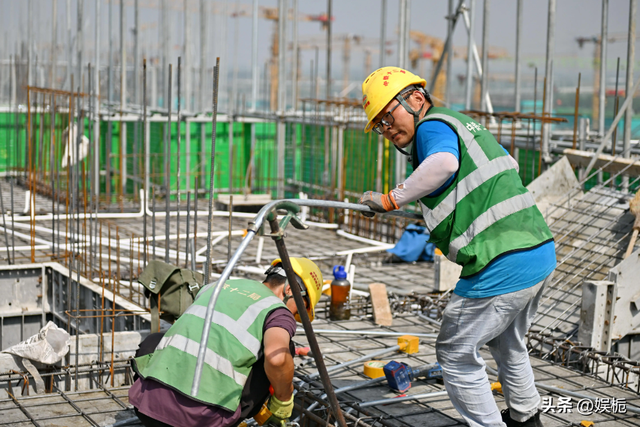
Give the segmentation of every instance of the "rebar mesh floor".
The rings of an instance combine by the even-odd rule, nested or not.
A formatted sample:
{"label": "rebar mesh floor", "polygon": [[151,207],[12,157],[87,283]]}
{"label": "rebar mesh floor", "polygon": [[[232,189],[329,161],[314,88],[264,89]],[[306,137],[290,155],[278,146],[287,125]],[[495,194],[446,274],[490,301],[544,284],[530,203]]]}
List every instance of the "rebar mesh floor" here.
{"label": "rebar mesh floor", "polygon": [[64,392],[60,391],[28,397],[4,398],[0,400],[0,425],[19,427],[35,426],[64,427],[104,426],[136,417],[128,402],[128,387],[118,387],[109,389],[72,392]]}
{"label": "rebar mesh floor", "polygon": [[557,205],[551,215],[550,228],[555,238],[558,264],[553,280],[544,293],[532,328],[550,332],[554,335],[570,338],[578,331],[582,295],[582,284],[584,280],[605,280],[610,269],[621,262],[628,243],[635,216],[629,212],[628,200],[630,195],[606,187],[598,186],[583,195]]}
{"label": "rebar mesh floor", "polygon": [[[384,383],[342,394],[338,397],[344,408],[363,421],[376,426],[375,420],[383,420],[387,425],[402,426],[449,426],[466,425],[452,404],[447,395],[408,401],[387,405],[378,405],[359,410],[357,403],[396,397],[398,393],[394,392]],[[369,318],[354,318],[348,321],[331,322],[318,318],[314,323],[314,329],[369,331],[372,336],[358,335],[337,335],[326,333],[317,333],[324,360],[328,368],[398,344],[396,338],[375,336],[376,332],[398,331],[408,333],[438,333],[438,327],[423,321],[413,314],[402,314],[394,318],[393,326],[388,328],[375,325]],[[590,396],[597,399],[623,399],[627,406],[640,408],[640,395],[609,384],[590,376],[556,365],[552,362],[531,357],[531,362],[537,382]],[[598,426],[640,426],[640,415],[631,413],[602,413],[585,414],[578,411],[577,404],[579,399],[573,398],[571,412],[563,412],[562,405],[558,405],[560,395],[538,389],[549,410],[541,415],[544,426],[561,426],[576,425],[584,420],[593,421]],[[415,367],[436,362],[435,349],[435,338],[421,338],[419,352],[412,355],[396,352],[375,358],[386,361],[395,360]],[[363,373],[363,361],[329,375],[335,388],[369,380]],[[435,380],[417,379],[405,394],[410,396],[446,390],[441,382]],[[296,358],[296,376],[301,378],[316,371],[312,357]],[[481,348],[480,353],[489,367],[495,370],[496,365],[487,348]],[[499,409],[505,409],[506,405],[502,393],[493,392]],[[298,346],[307,346],[306,337],[301,332],[294,339]],[[322,394],[319,382],[312,384],[311,392]],[[498,381],[496,375],[488,374],[490,383]]]}

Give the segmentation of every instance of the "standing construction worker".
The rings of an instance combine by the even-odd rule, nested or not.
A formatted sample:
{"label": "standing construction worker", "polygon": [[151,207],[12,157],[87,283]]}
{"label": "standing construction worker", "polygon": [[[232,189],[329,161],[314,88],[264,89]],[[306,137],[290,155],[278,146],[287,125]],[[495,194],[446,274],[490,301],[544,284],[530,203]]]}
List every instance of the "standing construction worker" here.
{"label": "standing construction worker", "polygon": [[[133,367],[139,377],[129,390],[129,401],[135,407],[137,415],[145,426],[237,426],[243,419],[255,416],[269,397],[266,407],[271,414],[267,424],[283,425],[291,415],[293,406],[293,346],[291,339],[295,334],[298,311],[280,259],[276,259],[265,273],[266,277],[263,283],[246,279],[226,280],[216,303],[198,395],[191,395],[191,391],[206,309],[213,292],[213,287],[203,289],[192,304],[159,341],[153,352],[134,358]],[[305,258],[291,258],[292,265],[300,287],[310,320],[314,320],[314,307],[320,299],[323,281],[321,273],[316,264]]]}
{"label": "standing construction worker", "polygon": [[[541,426],[539,410],[540,398],[536,389],[524,338],[533,320],[545,283],[549,281],[556,265],[553,237],[531,195],[521,183],[517,163],[498,143],[485,127],[463,114],[449,109],[434,106],[425,88],[426,81],[406,70],[395,67],[384,67],[370,74],[363,84],[363,105],[368,121],[364,132],[374,131],[392,142],[396,148],[409,157],[414,172],[387,194],[368,191],[359,200],[377,213],[393,210],[418,200],[432,241],[450,260],[462,266],[461,277],[446,308],[436,346],[437,358],[443,369],[444,382],[453,405],[471,426]],[[508,408],[500,413],[493,397],[479,350],[486,343],[498,365],[499,378]]]}

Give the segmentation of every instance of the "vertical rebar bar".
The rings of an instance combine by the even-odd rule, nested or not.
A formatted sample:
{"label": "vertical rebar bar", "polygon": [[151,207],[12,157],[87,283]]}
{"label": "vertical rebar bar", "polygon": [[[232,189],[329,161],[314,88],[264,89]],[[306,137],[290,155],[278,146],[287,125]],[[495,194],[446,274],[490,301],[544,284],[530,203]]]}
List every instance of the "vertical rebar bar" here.
{"label": "vertical rebar bar", "polygon": [[7,213],[4,207],[4,204],[2,191],[2,187],[0,184],[0,209],[2,213],[3,227],[3,231],[5,242],[7,253],[8,263],[9,265],[13,264],[11,257],[9,241],[8,234],[8,229],[6,223],[6,215]]}
{"label": "vertical rebar bar", "polygon": [[218,56],[214,69],[213,76],[212,114],[212,126],[211,149],[210,181],[209,184],[209,206],[208,219],[207,242],[206,259],[204,269],[204,284],[208,283],[210,279],[211,261],[211,239],[214,204],[213,206],[214,188],[215,150],[217,117],[218,97],[219,69],[220,59]]}
{"label": "vertical rebar bar", "polygon": [[[615,95],[614,112],[613,117],[616,117],[618,113],[619,101],[618,90],[619,81],[620,61],[620,57],[618,57],[617,60],[616,74],[615,89]],[[612,141],[612,156],[615,156],[616,151],[617,139],[617,125],[613,132]]]}

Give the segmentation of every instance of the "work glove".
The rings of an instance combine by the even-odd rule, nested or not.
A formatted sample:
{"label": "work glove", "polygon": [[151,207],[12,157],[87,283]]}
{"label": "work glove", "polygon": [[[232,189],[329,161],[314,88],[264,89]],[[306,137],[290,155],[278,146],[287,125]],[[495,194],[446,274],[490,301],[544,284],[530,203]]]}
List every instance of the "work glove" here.
{"label": "work glove", "polygon": [[291,416],[294,405],[294,398],[293,393],[289,400],[283,402],[276,398],[275,395],[272,395],[267,405],[268,410],[270,411],[272,415],[267,421],[267,425],[273,424],[279,426],[285,426],[287,421]]}
{"label": "work glove", "polygon": [[[396,203],[391,193],[385,194],[380,193],[371,191],[367,191],[362,196],[359,201],[360,204],[363,204],[369,207],[376,212],[383,213],[391,211],[399,208]],[[374,216],[374,213],[368,212],[362,212],[362,214],[368,217]]]}

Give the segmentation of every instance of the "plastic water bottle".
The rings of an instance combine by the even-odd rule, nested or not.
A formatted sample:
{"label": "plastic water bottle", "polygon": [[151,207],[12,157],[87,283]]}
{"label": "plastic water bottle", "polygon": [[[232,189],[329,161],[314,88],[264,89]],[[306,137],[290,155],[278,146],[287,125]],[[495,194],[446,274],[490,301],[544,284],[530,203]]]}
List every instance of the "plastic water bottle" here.
{"label": "plastic water bottle", "polygon": [[350,319],[350,304],[349,297],[351,285],[347,279],[347,273],[342,265],[338,265],[333,268],[334,279],[331,283],[331,293],[330,316],[330,320],[346,320]]}

